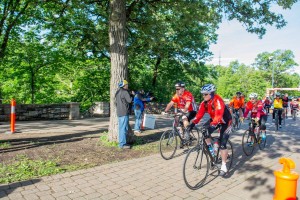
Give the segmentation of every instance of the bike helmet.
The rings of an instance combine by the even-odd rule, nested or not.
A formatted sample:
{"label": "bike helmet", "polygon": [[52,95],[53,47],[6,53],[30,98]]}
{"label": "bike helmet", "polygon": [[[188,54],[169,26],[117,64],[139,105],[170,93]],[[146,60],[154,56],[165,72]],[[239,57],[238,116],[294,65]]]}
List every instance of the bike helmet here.
{"label": "bike helmet", "polygon": [[123,86],[128,85],[128,82],[126,80],[121,81],[118,85],[120,88],[125,87]]}
{"label": "bike helmet", "polygon": [[278,97],[280,97],[282,95],[278,92],[276,92],[275,96]]}
{"label": "bike helmet", "polygon": [[181,81],[179,81],[175,83],[175,87],[185,87],[185,83]]}
{"label": "bike helmet", "polygon": [[255,98],[255,100],[258,96],[258,94],[256,93],[251,93],[249,96],[249,98]]}
{"label": "bike helmet", "polygon": [[212,84],[208,84],[204,85],[201,89],[200,93],[203,94],[209,94],[215,91],[216,89],[216,87]]}
{"label": "bike helmet", "polygon": [[237,94],[235,95],[239,95],[243,94],[239,91],[235,93]]}

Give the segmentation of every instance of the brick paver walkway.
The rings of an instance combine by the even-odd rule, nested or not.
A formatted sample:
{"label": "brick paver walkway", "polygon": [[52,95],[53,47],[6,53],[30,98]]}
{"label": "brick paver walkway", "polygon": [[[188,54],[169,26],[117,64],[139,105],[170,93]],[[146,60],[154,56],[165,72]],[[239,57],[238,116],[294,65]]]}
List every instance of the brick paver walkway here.
{"label": "brick paver walkway", "polygon": [[[248,157],[243,154],[241,147],[241,142],[242,130],[232,135],[231,139],[234,144],[234,166],[228,178],[216,177],[212,175],[208,178],[206,185],[199,189],[194,191],[187,188],[183,180],[182,170],[183,162],[185,155],[181,152],[177,152],[175,158],[167,161],[162,159],[159,154],[137,159],[130,160],[87,169],[42,178],[33,180],[4,185],[0,185],[0,198],[4,200],[28,199],[32,200],[37,199],[43,199],[47,200],[56,199],[101,199],[105,200],[112,199],[136,199],[140,200],[145,199],[205,199],[226,200],[251,199],[262,200],[273,199],[275,180],[273,173],[274,170],[282,169],[282,167],[278,162],[279,158],[284,156],[292,158],[296,163],[296,172],[300,173],[300,124],[299,120],[295,122],[288,118],[285,125],[280,132],[275,132],[273,126],[268,123],[269,133],[267,145],[265,151],[260,151],[257,146],[255,153],[252,156]],[[300,197],[300,189],[298,184],[297,196]]]}

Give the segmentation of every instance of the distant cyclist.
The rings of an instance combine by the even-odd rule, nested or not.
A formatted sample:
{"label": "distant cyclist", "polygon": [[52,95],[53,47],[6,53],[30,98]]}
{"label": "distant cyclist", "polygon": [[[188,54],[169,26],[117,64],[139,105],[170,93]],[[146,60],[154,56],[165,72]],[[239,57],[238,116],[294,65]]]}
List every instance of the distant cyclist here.
{"label": "distant cyclist", "polygon": [[243,109],[245,104],[244,99],[245,98],[242,98],[241,94],[243,93],[239,92],[236,92],[236,96],[233,97],[229,104],[229,107],[232,108],[232,112],[234,113],[238,112],[239,113],[239,117],[242,117],[243,113],[242,109]]}
{"label": "distant cyclist", "polygon": [[264,101],[264,106],[268,114],[269,114],[269,110],[271,106],[271,101],[269,97],[267,96],[265,100]]}
{"label": "distant cyclist", "polygon": [[175,85],[176,93],[172,98],[165,109],[165,112],[167,112],[171,109],[174,104],[177,104],[178,109],[179,109],[184,113],[186,113],[186,115],[182,117],[182,120],[185,128],[186,127],[189,125],[190,120],[194,118],[195,117],[197,112],[195,111],[197,110],[195,101],[193,96],[192,93],[186,90],[185,89],[185,83],[180,81],[178,81]]}
{"label": "distant cyclist", "polygon": [[297,97],[293,98],[292,102],[290,104],[291,114],[293,117],[293,112],[299,110],[299,106],[300,108],[298,101],[297,103],[297,98],[295,98]]}
{"label": "distant cyclist", "polygon": [[[203,96],[204,100],[200,104],[198,112],[195,118],[189,127],[190,131],[195,125],[195,124],[199,123],[206,112],[210,115],[210,118],[203,126],[207,128],[210,135],[220,126],[220,146],[222,161],[221,169],[220,175],[222,176],[227,173],[227,169],[226,162],[228,155],[228,151],[226,146],[229,136],[232,119],[230,112],[226,106],[223,100],[220,96],[215,93],[216,89],[213,84],[207,84],[202,87],[200,91]],[[213,148],[209,136],[205,135],[207,144],[211,152]]]}
{"label": "distant cyclist", "polygon": [[282,128],[281,124],[282,118],[283,104],[283,100],[281,99],[281,95],[278,91],[275,95],[275,98],[273,102],[274,109],[273,112],[273,121],[275,118],[275,111],[279,112],[278,113],[279,119],[279,128]]}
{"label": "distant cyclist", "polygon": [[245,119],[250,111],[251,113],[251,118],[254,118],[256,122],[258,122],[261,131],[263,131],[263,133],[266,133],[266,128],[267,114],[265,110],[264,111],[264,106],[262,102],[263,101],[258,100],[258,94],[256,93],[251,93],[249,96],[249,100],[246,105],[245,114],[244,112],[244,117]]}
{"label": "distant cyclist", "polygon": [[287,92],[282,98],[283,104],[283,108],[285,113],[285,117],[287,118],[288,110],[288,104],[289,100]]}

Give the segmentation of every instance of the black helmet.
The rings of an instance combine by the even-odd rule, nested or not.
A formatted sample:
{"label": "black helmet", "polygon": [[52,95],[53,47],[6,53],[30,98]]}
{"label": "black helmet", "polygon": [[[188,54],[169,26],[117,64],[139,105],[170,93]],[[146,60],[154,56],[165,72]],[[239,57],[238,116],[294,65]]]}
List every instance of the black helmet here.
{"label": "black helmet", "polygon": [[243,94],[239,91],[235,93],[237,94],[235,95],[239,95]]}
{"label": "black helmet", "polygon": [[185,83],[181,81],[179,81],[175,83],[175,87],[185,87]]}

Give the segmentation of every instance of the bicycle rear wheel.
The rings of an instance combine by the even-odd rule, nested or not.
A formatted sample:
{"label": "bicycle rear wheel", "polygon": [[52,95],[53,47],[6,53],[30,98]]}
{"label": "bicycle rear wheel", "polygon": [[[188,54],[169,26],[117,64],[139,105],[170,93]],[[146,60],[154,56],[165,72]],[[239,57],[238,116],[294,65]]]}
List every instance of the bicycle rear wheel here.
{"label": "bicycle rear wheel", "polygon": [[187,187],[193,190],[200,189],[198,188],[202,187],[208,175],[209,167],[209,160],[206,152],[202,150],[200,144],[198,144],[198,145],[191,149],[186,156],[183,167],[183,175],[184,181]]}
{"label": "bicycle rear wheel", "polygon": [[176,151],[178,142],[174,130],[168,130],[164,132],[161,137],[160,140],[159,148],[161,156],[166,160],[167,160],[171,159],[174,155]]}
{"label": "bicycle rear wheel", "polygon": [[197,129],[192,129],[190,132],[190,145],[188,146],[195,146],[199,143],[200,133],[199,135],[199,130]]}
{"label": "bicycle rear wheel", "polygon": [[296,115],[297,111],[295,110],[293,110],[293,117],[292,115],[293,120],[296,120]]}
{"label": "bicycle rear wheel", "polygon": [[267,134],[265,133],[264,132],[265,136],[263,139],[262,134],[264,133],[260,132],[260,135],[258,139],[259,148],[262,150],[264,149],[266,144],[267,138]]}
{"label": "bicycle rear wheel", "polygon": [[276,131],[278,131],[279,125],[279,117],[277,112],[275,115],[275,123]]}
{"label": "bicycle rear wheel", "polygon": [[246,130],[243,135],[242,140],[242,144],[243,152],[248,156],[252,154],[254,149],[254,137],[255,137],[254,133],[252,134],[251,135],[249,130]]}

